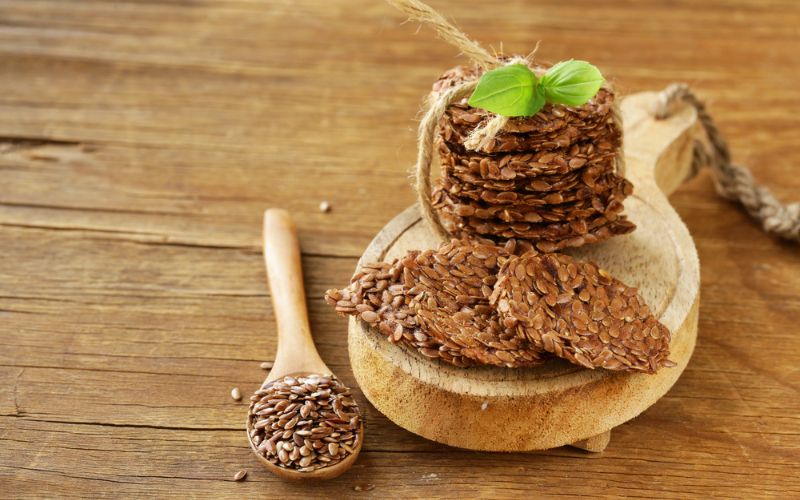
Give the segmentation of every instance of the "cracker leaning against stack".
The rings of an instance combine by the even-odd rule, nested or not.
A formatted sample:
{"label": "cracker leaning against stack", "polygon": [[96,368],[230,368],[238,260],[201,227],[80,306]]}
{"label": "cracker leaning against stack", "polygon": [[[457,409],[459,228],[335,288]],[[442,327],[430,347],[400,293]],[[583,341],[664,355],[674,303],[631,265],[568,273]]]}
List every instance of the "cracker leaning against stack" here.
{"label": "cracker leaning against stack", "polygon": [[436,250],[411,251],[403,258],[390,262],[371,263],[362,267],[345,289],[327,291],[324,299],[340,313],[357,316],[386,335],[391,342],[414,348],[424,355],[461,367],[489,365],[517,368],[540,364],[549,357],[557,356],[584,367],[653,373],[663,366],[669,366],[669,332],[651,313],[634,289],[626,286],[592,263],[580,262],[564,254],[543,254],[525,244],[519,245],[511,239],[501,248],[487,241],[466,240],[453,240]]}

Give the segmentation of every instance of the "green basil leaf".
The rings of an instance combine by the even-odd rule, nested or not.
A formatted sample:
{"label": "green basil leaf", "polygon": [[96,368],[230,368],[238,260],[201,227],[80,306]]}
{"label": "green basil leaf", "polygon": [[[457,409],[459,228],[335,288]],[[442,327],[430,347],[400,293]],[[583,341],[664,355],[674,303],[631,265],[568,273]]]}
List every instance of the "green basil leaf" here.
{"label": "green basil leaf", "polygon": [[603,76],[596,67],[585,61],[567,60],[558,63],[550,68],[540,80],[539,85],[543,88],[544,96],[548,102],[574,106],[583,105],[595,96],[604,82]]}
{"label": "green basil leaf", "polygon": [[540,111],[545,104],[546,100],[543,89],[542,85],[536,85],[534,91],[533,98],[530,105],[528,109],[528,114],[523,116],[530,116],[534,115]]}
{"label": "green basil leaf", "polygon": [[528,67],[522,64],[514,64],[492,70],[487,72],[481,77],[475,90],[468,101],[471,106],[484,109],[488,111],[508,117],[533,115],[543,106],[543,99],[539,104],[535,90],[537,83],[536,77]]}

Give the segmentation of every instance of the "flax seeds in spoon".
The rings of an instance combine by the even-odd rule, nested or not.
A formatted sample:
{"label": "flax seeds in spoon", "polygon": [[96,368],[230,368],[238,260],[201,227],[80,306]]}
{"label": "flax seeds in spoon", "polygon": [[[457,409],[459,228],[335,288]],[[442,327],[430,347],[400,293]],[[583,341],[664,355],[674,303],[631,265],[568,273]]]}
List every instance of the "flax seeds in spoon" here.
{"label": "flax seeds in spoon", "polygon": [[361,414],[349,388],[345,387],[334,375],[311,375],[297,377],[287,376],[269,383],[256,392],[251,398],[250,413],[250,437],[258,453],[271,463],[277,466],[302,472],[310,472],[339,463],[358,449]]}

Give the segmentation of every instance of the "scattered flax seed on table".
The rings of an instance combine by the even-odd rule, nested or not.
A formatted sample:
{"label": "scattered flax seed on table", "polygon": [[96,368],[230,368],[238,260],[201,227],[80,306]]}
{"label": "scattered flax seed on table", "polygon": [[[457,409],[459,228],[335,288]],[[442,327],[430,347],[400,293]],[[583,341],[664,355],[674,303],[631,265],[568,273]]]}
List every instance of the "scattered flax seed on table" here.
{"label": "scattered flax seed on table", "polygon": [[234,387],[231,391],[230,396],[231,394],[232,399],[236,401],[240,401],[242,399],[242,395],[240,390],[238,387]]}
{"label": "scattered flax seed on table", "polygon": [[247,471],[245,470],[239,470],[234,476],[233,480],[237,482],[244,480],[247,475]]}
{"label": "scattered flax seed on table", "polygon": [[332,210],[331,204],[327,201],[322,201],[319,206],[320,211],[324,213],[328,213]]}

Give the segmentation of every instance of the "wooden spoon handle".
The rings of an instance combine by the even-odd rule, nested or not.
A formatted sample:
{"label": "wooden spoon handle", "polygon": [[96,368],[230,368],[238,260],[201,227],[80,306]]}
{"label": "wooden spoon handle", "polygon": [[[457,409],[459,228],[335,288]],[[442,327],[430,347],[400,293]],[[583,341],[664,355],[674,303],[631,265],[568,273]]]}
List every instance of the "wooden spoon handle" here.
{"label": "wooden spoon handle", "polygon": [[314,345],[309,326],[305,300],[300,248],[294,224],[286,211],[279,209],[269,209],[265,212],[263,234],[264,256],[278,330],[278,345],[275,363],[266,381],[271,381],[291,373],[306,372],[330,372],[320,357]]}

